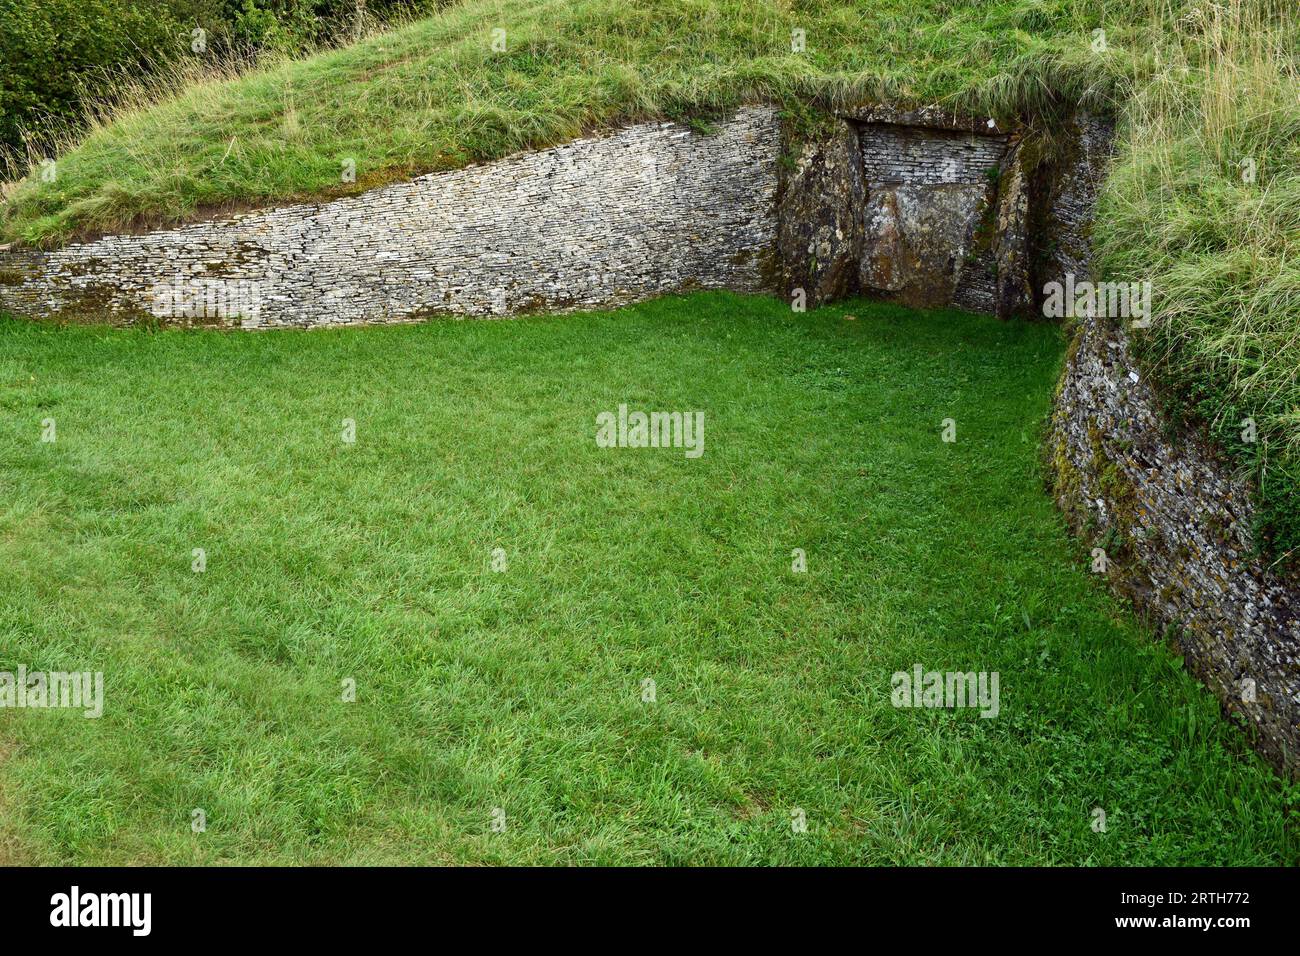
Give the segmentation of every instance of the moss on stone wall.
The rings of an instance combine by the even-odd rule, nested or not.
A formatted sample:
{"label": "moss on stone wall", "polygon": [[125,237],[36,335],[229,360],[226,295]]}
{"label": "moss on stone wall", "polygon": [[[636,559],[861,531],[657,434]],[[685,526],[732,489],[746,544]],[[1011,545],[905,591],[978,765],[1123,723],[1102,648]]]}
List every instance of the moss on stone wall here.
{"label": "moss on stone wall", "polygon": [[[1300,590],[1257,558],[1251,538],[1251,506],[1248,490],[1191,436],[1170,442],[1152,390],[1133,366],[1123,332],[1104,319],[1085,319],[1071,341],[1043,454],[1051,489],[1069,525],[1088,547],[1107,552],[1106,582],[1183,655],[1188,665],[1218,697],[1225,710],[1244,715],[1257,748],[1280,768],[1300,775],[1300,669],[1293,663],[1300,654]],[[1242,680],[1253,681],[1255,699],[1244,697]]]}

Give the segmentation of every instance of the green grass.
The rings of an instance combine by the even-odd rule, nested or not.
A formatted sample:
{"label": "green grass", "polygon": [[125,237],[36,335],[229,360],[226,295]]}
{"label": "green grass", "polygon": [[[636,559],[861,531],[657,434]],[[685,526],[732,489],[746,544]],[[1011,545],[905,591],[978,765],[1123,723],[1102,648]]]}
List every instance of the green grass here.
{"label": "green grass", "polygon": [[[1096,231],[1110,275],[1155,283],[1155,327],[1136,344],[1175,416],[1203,424],[1255,487],[1263,551],[1293,569],[1300,558],[1300,114],[1296,57],[1300,44],[1294,0],[939,0],[463,0],[444,11],[350,46],[233,75],[202,57],[102,108],[84,127],[51,137],[58,164],[54,183],[33,175],[0,191],[0,241],[53,245],[100,232],[173,223],[204,212],[355,192],[412,175],[560,142],[591,130],[650,117],[700,118],[754,99],[779,103],[800,122],[814,122],[817,110],[863,101],[934,104],[1026,122],[1036,140],[1078,104],[1120,116],[1119,152]],[[1246,416],[1256,420],[1260,441],[1247,445],[1239,439]],[[1249,157],[1258,165],[1257,183],[1242,183],[1240,162]],[[794,28],[808,35],[805,54],[789,49]],[[495,28],[506,30],[506,52],[490,48]],[[355,161],[356,182],[341,181],[345,160]],[[1093,49],[1096,29],[1105,30],[1106,50]]]}
{"label": "green grass", "polygon": [[[234,78],[201,61],[162,86],[179,92],[140,91],[61,143],[56,182],[31,177],[18,188],[0,217],[0,236],[31,243],[57,244],[77,234],[176,221],[204,208],[340,193],[572,138],[590,129],[651,117],[694,117],[754,100],[778,102],[793,109],[868,101],[937,103],[1010,118],[1022,110],[1043,118],[1080,101],[1101,104],[1152,55],[1152,39],[1173,9],[1191,5],[1171,0],[800,0],[473,0],[348,47],[274,65]],[[1092,30],[1107,29],[1107,52],[1092,51]],[[342,162],[355,160],[357,183],[341,182]],[[806,31],[807,52],[791,52],[794,29]],[[505,52],[492,51],[493,29],[505,29]]]}
{"label": "green grass", "polygon": [[[1161,68],[1123,110],[1119,154],[1102,197],[1095,232],[1108,274],[1123,279],[1153,281],[1155,304],[1154,328],[1134,336],[1140,359],[1163,385],[1163,395],[1175,417],[1201,424],[1257,487],[1259,538],[1280,566],[1300,570],[1300,15],[1294,2],[1267,2],[1208,9],[1165,46]],[[1247,417],[1257,423],[1256,441],[1242,440]]]}
{"label": "green grass", "polygon": [[[292,334],[187,333],[0,323],[0,668],[103,670],[107,710],[99,721],[60,711],[0,711],[0,853],[12,861],[88,863],[336,862],[687,863],[1295,863],[1292,798],[1174,657],[1104,593],[1043,490],[1035,454],[1064,345],[1057,328],[856,302],[799,316],[771,299],[701,293],[606,314]],[[891,708],[890,673],[922,662],[927,668],[999,671],[1001,715]],[[705,453],[596,448],[594,416],[623,402],[645,409],[705,411]],[[791,573],[791,549],[807,550],[808,573]],[[808,833],[791,833],[793,807],[807,812]],[[194,547],[208,550],[206,573],[190,571]],[[57,443],[38,441],[45,418],[57,421]],[[192,809],[207,811],[207,832],[190,832]],[[357,443],[341,442],[342,419],[357,421]],[[957,421],[957,443],[939,440],[944,418]],[[356,679],[356,702],[340,701],[341,680]],[[1107,833],[1091,831],[1093,808],[1107,811]],[[506,832],[490,832],[494,807],[506,810]],[[492,549],[506,549],[507,570],[491,570]],[[657,701],[641,702],[644,678],[657,682]]]}

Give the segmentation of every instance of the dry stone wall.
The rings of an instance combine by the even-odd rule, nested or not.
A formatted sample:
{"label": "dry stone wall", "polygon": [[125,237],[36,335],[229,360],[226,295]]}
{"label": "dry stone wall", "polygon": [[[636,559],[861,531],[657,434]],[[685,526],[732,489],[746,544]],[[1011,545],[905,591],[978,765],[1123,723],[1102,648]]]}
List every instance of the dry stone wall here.
{"label": "dry stone wall", "polygon": [[1112,150],[1114,126],[1111,120],[1089,113],[1079,113],[1070,119],[1059,135],[1062,154],[1030,171],[1031,189],[1037,196],[1030,213],[1029,232],[1032,246],[1030,270],[1033,284],[1040,301],[1043,288],[1050,282],[1064,283],[1068,274],[1078,281],[1092,277],[1095,270],[1091,233],[1093,212]]}
{"label": "dry stone wall", "polygon": [[762,289],[773,249],[780,124],[772,108],[744,109],[710,135],[700,135],[676,124],[643,124],[615,133],[457,171],[437,173],[337,201],[284,207],[142,235],[113,236],[45,253],[0,252],[0,307],[36,316],[80,311],[237,323],[244,327],[315,326],[406,320],[438,313],[481,316],[536,310],[558,311],[615,305],[686,288]]}
{"label": "dry stone wall", "polygon": [[913,125],[905,126],[888,123],[865,123],[860,126],[859,138],[865,182],[869,189],[901,184],[959,184],[987,186],[991,176],[995,177],[1007,145],[1007,135],[990,135]]}
{"label": "dry stone wall", "polygon": [[[828,142],[786,143],[778,113],[768,106],[747,107],[703,136],[672,123],[647,124],[462,170],[433,174],[345,199],[266,210],[139,235],[110,236],[48,252],[0,248],[0,308],[26,316],[154,317],[167,322],[302,327],[411,320],[437,314],[481,316],[613,306],[674,291],[705,287],[801,294],[810,306],[861,291],[913,305],[958,307],[1007,315],[1019,310],[1028,278],[1024,256],[1005,254],[1002,236],[1024,237],[1024,209],[998,188],[998,172],[1014,154],[1007,131],[924,111],[902,114],[874,111],[842,118]],[[783,150],[797,150],[794,174],[781,161]]]}
{"label": "dry stone wall", "polygon": [[1300,769],[1300,585],[1279,575],[1257,552],[1252,534],[1253,510],[1248,485],[1235,477],[1194,434],[1170,441],[1154,392],[1133,361],[1123,329],[1110,319],[1086,318],[1073,348],[1055,406],[1049,445],[1054,493],[1075,530],[1089,542],[1094,567],[1176,642],[1190,668],[1214,691],[1228,711],[1239,714],[1255,729],[1258,748],[1281,768]]}

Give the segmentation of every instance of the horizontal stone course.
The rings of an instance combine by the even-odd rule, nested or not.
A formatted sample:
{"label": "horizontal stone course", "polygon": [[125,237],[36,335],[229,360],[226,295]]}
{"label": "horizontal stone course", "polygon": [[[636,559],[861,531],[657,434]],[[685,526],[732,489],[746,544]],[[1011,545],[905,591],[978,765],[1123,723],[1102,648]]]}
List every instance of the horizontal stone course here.
{"label": "horizontal stone course", "polygon": [[919,185],[960,184],[986,185],[997,172],[1007,145],[1007,137],[881,124],[866,124],[861,127],[860,144],[865,183],[868,188],[897,184]]}

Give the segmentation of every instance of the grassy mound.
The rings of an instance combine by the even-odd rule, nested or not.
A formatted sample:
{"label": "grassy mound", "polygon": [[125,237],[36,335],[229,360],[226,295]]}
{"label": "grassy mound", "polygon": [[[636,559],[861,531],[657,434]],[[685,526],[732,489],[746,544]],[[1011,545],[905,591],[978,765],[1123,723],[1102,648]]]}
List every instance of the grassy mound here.
{"label": "grassy mound", "polygon": [[[1041,486],[1034,450],[1064,346],[1058,328],[954,313],[923,314],[861,301],[797,316],[772,299],[713,294],[667,299],[611,314],[274,335],[127,331],[0,322],[0,568],[0,670],[80,667],[105,672],[104,716],[92,721],[70,711],[0,711],[0,854],[49,863],[862,863],[1281,864],[1297,859],[1287,794],[1202,687],[1097,585]],[[1000,714],[893,708],[890,675],[919,663],[930,669],[999,672]],[[705,451],[597,448],[596,415],[625,402],[636,408],[705,412]],[[57,421],[57,443],[38,441],[44,418]],[[792,809],[805,811],[808,833],[791,832]],[[806,550],[807,573],[792,572],[792,549]],[[193,809],[206,811],[206,833],[190,831]],[[344,418],[356,421],[356,444],[341,441]],[[940,440],[946,418],[956,420],[956,443]],[[196,547],[206,549],[206,571],[191,571]],[[1094,808],[1106,811],[1106,833],[1093,832]]]}
{"label": "grassy mound", "polygon": [[[1006,0],[465,0],[442,13],[343,48],[233,76],[197,60],[166,89],[139,90],[63,143],[53,183],[27,176],[0,210],[0,237],[48,245],[102,231],[178,222],[203,210],[354,192],[408,176],[562,141],[594,128],[646,117],[698,118],[747,100],[774,100],[794,111],[861,100],[933,103],[1009,118],[1022,113],[1042,122],[1080,102],[1114,111],[1122,118],[1119,152],[1096,228],[1109,274],[1155,284],[1156,327],[1136,340],[1140,357],[1157,374],[1173,412],[1205,424],[1256,484],[1261,538],[1283,565],[1294,565],[1300,550],[1300,100],[1297,94],[1297,16],[1293,0]],[[790,49],[795,30],[804,31],[806,52]],[[1255,182],[1242,181],[1244,160],[1254,162]],[[497,29],[504,30],[504,53],[492,50]],[[1255,441],[1244,441],[1246,418],[1255,423]],[[343,182],[344,166],[355,169],[355,182]]]}
{"label": "grassy mound", "polygon": [[[1161,17],[1162,0],[955,0],[919,3],[914,0],[809,0],[796,4],[771,0],[473,0],[357,44],[233,77],[195,65],[173,83],[180,91],[163,97],[146,89],[98,118],[86,135],[69,139],[60,152],[55,183],[26,180],[7,203],[0,226],[6,238],[55,244],[80,233],[178,221],[204,207],[334,194],[568,139],[593,128],[644,117],[692,117],[759,98],[803,109],[811,103],[878,101],[940,102],[1002,117],[1084,99],[1102,101],[1151,49],[1151,24]],[[1093,29],[1106,29],[1106,51],[1094,51]],[[356,183],[341,182],[342,164],[355,162]],[[804,31],[806,52],[791,51],[795,30]],[[493,52],[494,30],[504,30],[504,52]]]}

